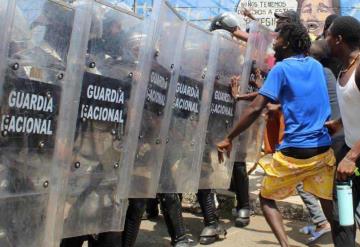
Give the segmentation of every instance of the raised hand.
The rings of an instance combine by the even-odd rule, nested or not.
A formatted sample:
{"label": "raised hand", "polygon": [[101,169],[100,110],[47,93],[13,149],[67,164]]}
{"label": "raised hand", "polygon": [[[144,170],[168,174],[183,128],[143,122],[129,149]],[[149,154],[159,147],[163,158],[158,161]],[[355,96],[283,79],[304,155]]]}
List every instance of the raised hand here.
{"label": "raised hand", "polygon": [[224,152],[228,158],[230,157],[230,153],[232,149],[232,142],[227,138],[225,138],[225,139],[217,144],[218,153],[218,157],[219,163],[225,162],[224,161]]}
{"label": "raised hand", "polygon": [[240,76],[235,76],[231,77],[231,94],[234,99],[235,99],[239,96],[240,86],[239,87],[240,80]]}

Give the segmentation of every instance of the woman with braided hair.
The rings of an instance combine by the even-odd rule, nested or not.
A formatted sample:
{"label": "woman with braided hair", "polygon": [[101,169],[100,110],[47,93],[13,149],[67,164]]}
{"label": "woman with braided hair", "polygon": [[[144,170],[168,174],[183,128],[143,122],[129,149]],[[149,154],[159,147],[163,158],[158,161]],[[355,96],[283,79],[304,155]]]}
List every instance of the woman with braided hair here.
{"label": "woman with braided hair", "polygon": [[332,195],[335,158],[331,147],[331,138],[324,123],[330,119],[330,106],[326,80],[322,65],[314,59],[305,55],[309,53],[309,49],[311,45],[310,38],[305,27],[301,24],[290,23],[282,26],[273,45],[277,63],[272,69],[254,101],[243,112],[238,123],[226,138],[218,144],[219,160],[223,161],[223,153],[230,154],[232,146],[232,140],[251,125],[261,113],[263,108],[270,102],[277,102],[281,104],[285,122],[285,131],[283,140],[277,149],[271,161],[260,160],[260,164],[266,173],[262,185],[260,195],[261,208],[267,221],[278,240],[281,246],[290,246],[282,221],[282,217],[276,205],[275,200],[281,200],[295,194],[297,185],[302,183],[305,190],[319,198],[324,212],[330,223],[332,218]]}

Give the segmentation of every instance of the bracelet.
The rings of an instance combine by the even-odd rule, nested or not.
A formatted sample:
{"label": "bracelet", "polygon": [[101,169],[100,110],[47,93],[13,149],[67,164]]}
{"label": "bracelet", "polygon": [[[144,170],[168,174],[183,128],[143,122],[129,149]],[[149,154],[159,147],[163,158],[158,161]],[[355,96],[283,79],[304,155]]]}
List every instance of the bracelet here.
{"label": "bracelet", "polygon": [[[358,177],[359,175],[360,177],[360,172],[358,167],[356,167],[354,171],[354,175]],[[353,162],[356,163],[354,161],[350,159],[346,156],[345,155],[344,160],[345,160],[349,162]]]}
{"label": "bracelet", "polygon": [[355,176],[358,176],[356,177],[360,176],[360,172],[358,167],[356,167],[354,171]]}

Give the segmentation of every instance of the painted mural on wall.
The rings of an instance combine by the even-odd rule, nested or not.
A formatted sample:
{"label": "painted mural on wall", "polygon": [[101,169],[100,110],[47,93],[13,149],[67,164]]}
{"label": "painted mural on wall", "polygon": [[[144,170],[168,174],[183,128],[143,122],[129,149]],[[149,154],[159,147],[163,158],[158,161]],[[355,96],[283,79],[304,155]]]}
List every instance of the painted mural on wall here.
{"label": "painted mural on wall", "polygon": [[298,5],[297,0],[240,0],[237,6],[237,12],[240,14],[244,8],[248,9],[257,19],[260,23],[268,27],[273,30],[276,24],[276,20],[274,16],[275,13],[281,13],[288,10],[296,9]]}
{"label": "painted mural on wall", "polygon": [[259,22],[271,29],[275,28],[275,21],[274,13],[279,13],[288,10],[294,10],[298,12],[303,23],[308,29],[310,33],[316,36],[320,35],[323,30],[325,20],[327,16],[332,14],[349,15],[356,17],[360,19],[360,0],[240,0],[236,9],[238,13],[241,13],[242,9],[245,8],[249,9],[254,16],[258,18]]}

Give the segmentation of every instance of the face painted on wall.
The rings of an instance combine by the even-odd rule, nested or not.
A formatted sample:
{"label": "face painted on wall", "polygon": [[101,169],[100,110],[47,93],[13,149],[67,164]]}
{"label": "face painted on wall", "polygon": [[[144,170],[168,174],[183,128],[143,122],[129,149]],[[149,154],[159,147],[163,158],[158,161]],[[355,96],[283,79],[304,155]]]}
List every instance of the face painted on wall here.
{"label": "face painted on wall", "polygon": [[330,15],[335,13],[333,7],[333,1],[331,0],[304,0],[301,6],[300,12],[300,16],[301,20],[305,26],[309,31],[312,34],[318,36],[322,34],[326,17]]}

